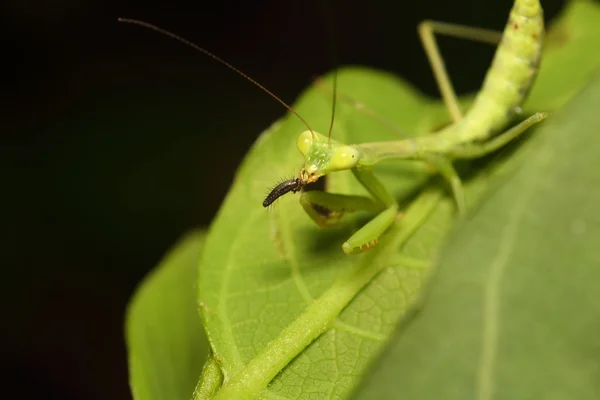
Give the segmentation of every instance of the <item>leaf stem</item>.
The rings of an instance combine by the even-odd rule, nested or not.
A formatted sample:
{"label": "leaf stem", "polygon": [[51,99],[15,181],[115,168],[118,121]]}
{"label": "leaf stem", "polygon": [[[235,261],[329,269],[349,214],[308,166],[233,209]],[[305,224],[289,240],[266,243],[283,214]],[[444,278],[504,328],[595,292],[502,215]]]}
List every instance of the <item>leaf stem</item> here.
{"label": "leaf stem", "polygon": [[212,354],[206,362],[202,371],[200,379],[193,392],[193,400],[204,400],[211,399],[217,392],[223,381],[223,374]]}

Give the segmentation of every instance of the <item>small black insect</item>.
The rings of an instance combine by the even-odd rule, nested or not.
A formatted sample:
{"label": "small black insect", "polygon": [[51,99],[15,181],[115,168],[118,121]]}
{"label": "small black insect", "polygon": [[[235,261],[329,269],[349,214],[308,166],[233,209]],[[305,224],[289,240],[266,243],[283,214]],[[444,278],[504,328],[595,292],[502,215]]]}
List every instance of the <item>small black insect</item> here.
{"label": "small black insect", "polygon": [[283,181],[273,188],[266,198],[263,202],[263,207],[267,207],[280,197],[289,192],[295,193],[303,188],[307,184],[299,178],[292,179]]}

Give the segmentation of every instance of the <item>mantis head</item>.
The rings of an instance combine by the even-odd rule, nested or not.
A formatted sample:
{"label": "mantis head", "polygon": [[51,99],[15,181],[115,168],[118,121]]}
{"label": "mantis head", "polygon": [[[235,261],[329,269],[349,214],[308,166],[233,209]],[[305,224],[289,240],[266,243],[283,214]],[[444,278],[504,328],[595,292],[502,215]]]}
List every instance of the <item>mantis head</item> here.
{"label": "mantis head", "polygon": [[353,147],[331,140],[327,136],[311,131],[305,131],[297,138],[297,146],[299,150],[305,158],[305,164],[300,173],[300,178],[306,183],[310,183],[314,182],[320,177],[332,172],[350,169],[356,166],[360,158],[360,152]]}

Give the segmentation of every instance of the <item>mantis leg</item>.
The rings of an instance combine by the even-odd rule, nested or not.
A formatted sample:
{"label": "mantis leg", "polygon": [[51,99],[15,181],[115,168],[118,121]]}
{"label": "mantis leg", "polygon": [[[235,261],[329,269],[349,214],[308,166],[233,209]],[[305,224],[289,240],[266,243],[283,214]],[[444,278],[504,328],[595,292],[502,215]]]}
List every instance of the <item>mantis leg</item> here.
{"label": "mantis leg", "polygon": [[503,33],[481,28],[477,28],[435,21],[427,20],[419,24],[418,31],[421,41],[430,63],[443,99],[454,122],[458,121],[463,118],[459,107],[454,89],[447,73],[446,68],[435,39],[434,34],[438,34],[493,44],[499,43]]}
{"label": "mantis leg", "polygon": [[320,191],[303,192],[301,196],[300,201],[305,211],[319,226],[326,227],[336,224],[344,213],[362,210],[380,213],[356,232],[341,246],[346,254],[356,254],[368,250],[377,244],[380,236],[388,229],[395,220],[398,209],[398,205],[394,198],[374,175],[370,168],[352,168],[353,172],[358,181],[368,190],[372,197],[357,196],[328,193]]}
{"label": "mantis leg", "polygon": [[366,188],[383,210],[374,218],[356,232],[342,245],[343,251],[347,254],[356,254],[367,250],[375,246],[378,242],[380,237],[392,224],[395,221],[398,209],[398,205],[395,199],[375,176],[370,168],[353,168],[352,171],[359,182]]}
{"label": "mantis leg", "polygon": [[381,210],[381,205],[369,197],[329,193],[321,191],[311,191],[305,192],[303,191],[300,198],[300,202],[305,211],[314,222],[321,227],[329,227],[337,224],[342,216],[347,213],[358,211],[368,211],[375,212]]}
{"label": "mantis leg", "polygon": [[449,154],[451,157],[458,158],[478,158],[488,154],[502,147],[520,135],[531,126],[543,120],[549,116],[549,113],[543,112],[538,112],[525,120],[488,141],[483,143],[466,144],[452,150]]}
{"label": "mantis leg", "polygon": [[[541,121],[550,115],[547,113],[537,113],[485,143],[477,144],[467,144],[454,149],[448,154],[449,157],[456,158],[478,158],[490,153],[500,148],[521,134],[531,126]],[[432,164],[450,184],[460,214],[464,214],[466,210],[466,206],[464,192],[460,178],[452,164],[451,159],[443,156],[434,155],[424,156],[424,160]]]}
{"label": "mantis leg", "polygon": [[347,254],[357,254],[373,248],[379,242],[379,238],[392,224],[395,221],[399,205],[395,204],[387,208],[366,224],[353,235],[342,245],[343,251]]}
{"label": "mantis leg", "polygon": [[466,205],[464,191],[461,180],[450,159],[443,156],[432,155],[426,156],[423,159],[435,167],[443,177],[447,180],[451,187],[452,192],[456,202],[459,214],[464,215],[466,212]]}
{"label": "mantis leg", "polygon": [[329,193],[318,191],[312,191],[302,193],[300,201],[304,209],[311,218],[321,227],[328,227],[336,224],[343,215],[348,212],[361,210],[370,211],[381,211],[377,216],[362,227],[349,238],[342,246],[343,251],[347,254],[356,254],[367,250],[375,246],[378,242],[379,236],[392,224],[396,217],[398,207],[396,203],[382,210],[381,204],[368,197],[346,195]]}

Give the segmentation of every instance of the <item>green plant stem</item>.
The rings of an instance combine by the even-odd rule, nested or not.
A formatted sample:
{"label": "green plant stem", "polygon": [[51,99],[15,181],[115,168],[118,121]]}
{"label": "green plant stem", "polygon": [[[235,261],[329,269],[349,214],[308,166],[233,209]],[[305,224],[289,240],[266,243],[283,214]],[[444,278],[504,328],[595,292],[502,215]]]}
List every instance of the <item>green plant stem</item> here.
{"label": "green plant stem", "polygon": [[193,400],[204,400],[211,399],[219,389],[223,381],[223,375],[214,357],[210,356],[205,364],[199,381],[194,390],[193,396]]}

